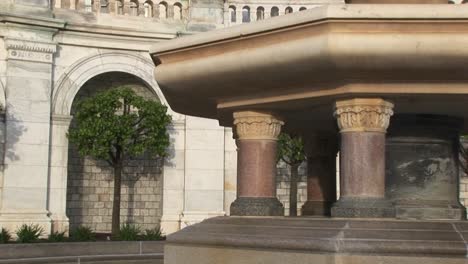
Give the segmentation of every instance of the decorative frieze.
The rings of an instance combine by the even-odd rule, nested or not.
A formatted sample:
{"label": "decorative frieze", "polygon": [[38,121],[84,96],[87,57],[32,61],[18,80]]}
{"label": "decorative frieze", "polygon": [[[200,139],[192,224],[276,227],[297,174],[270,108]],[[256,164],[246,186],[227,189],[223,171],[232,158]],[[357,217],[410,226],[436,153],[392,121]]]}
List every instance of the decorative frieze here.
{"label": "decorative frieze", "polygon": [[234,118],[235,132],[238,139],[252,139],[273,140],[277,140],[278,137],[281,131],[281,126],[284,125],[284,122],[273,115],[269,113],[258,112],[252,111],[243,111],[234,113]]}
{"label": "decorative frieze", "polygon": [[10,38],[5,41],[6,48],[8,51],[8,59],[24,60],[29,61],[39,62],[52,63],[53,59],[53,55],[57,50],[57,45],[53,43],[38,42],[18,39],[12,39]]}
{"label": "decorative frieze", "polygon": [[390,118],[393,114],[393,104],[382,99],[376,98],[359,98],[349,100],[337,101],[335,105],[335,110],[334,114],[337,119],[338,125],[341,133],[346,132],[376,132],[385,133],[389,125]]}

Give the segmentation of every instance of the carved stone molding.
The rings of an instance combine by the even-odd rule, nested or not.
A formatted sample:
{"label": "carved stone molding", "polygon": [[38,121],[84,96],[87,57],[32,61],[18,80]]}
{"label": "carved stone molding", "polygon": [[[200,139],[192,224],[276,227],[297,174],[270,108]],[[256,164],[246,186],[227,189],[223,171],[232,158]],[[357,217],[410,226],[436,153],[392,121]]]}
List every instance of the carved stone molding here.
{"label": "carved stone molding", "polygon": [[241,140],[246,139],[278,140],[277,139],[281,131],[281,126],[284,125],[284,122],[270,113],[257,112],[253,111],[243,111],[234,113],[234,117],[235,133],[237,138]]}
{"label": "carved stone molding", "polygon": [[69,126],[72,120],[73,116],[69,115],[61,115],[53,114],[51,118],[51,121],[53,125]]}
{"label": "carved stone molding", "polygon": [[52,63],[53,59],[53,55],[57,50],[57,45],[53,43],[37,42],[25,40],[7,38],[5,42],[6,48],[8,51],[8,59],[22,60],[39,62]]}
{"label": "carved stone molding", "polygon": [[335,105],[335,110],[334,114],[337,119],[339,129],[341,133],[346,132],[376,132],[385,133],[389,125],[390,118],[393,114],[393,104],[382,99],[376,98],[358,98],[349,100],[337,101]]}

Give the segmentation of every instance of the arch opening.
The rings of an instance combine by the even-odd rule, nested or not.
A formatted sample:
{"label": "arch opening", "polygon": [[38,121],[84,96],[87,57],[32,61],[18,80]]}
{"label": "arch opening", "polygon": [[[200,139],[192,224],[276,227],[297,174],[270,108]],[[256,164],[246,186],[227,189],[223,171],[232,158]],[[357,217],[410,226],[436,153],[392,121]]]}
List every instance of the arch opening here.
{"label": "arch opening", "polygon": [[153,3],[150,1],[146,1],[144,4],[144,16],[148,18],[151,17],[153,17]]}
{"label": "arch opening", "polygon": [[271,17],[275,17],[279,15],[279,8],[275,6],[271,8],[271,13],[270,11]]}
{"label": "arch opening", "polygon": [[[110,232],[111,224],[113,189],[113,170],[106,162],[88,157],[82,158],[73,145],[69,143],[67,174],[68,172],[66,212],[70,222],[71,229],[81,225],[89,226],[97,232]],[[161,159],[156,159],[146,154],[125,161],[123,172],[121,206],[121,223],[134,223],[145,229],[159,225],[162,213],[162,171],[163,163]],[[90,79],[80,88],[73,101],[71,112],[72,116],[76,111],[77,102],[94,95],[98,92],[123,86],[131,87],[138,95],[155,100],[159,100],[157,96],[143,80],[131,74],[120,72],[106,72],[98,75]],[[71,127],[76,125],[72,118]]]}
{"label": "arch opening", "polygon": [[231,5],[232,6],[229,6],[230,22],[232,23],[236,23],[237,19],[236,18],[236,7]]}
{"label": "arch opening", "polygon": [[259,7],[257,8],[256,17],[257,21],[259,20],[263,20],[264,18],[264,13],[265,9],[263,7]]}
{"label": "arch opening", "polygon": [[249,23],[250,21],[250,8],[248,6],[244,6],[242,10],[242,23]]}
{"label": "arch opening", "polygon": [[173,6],[173,13],[174,11],[173,18],[176,20],[181,20],[182,18],[182,5],[179,3],[175,3]]}

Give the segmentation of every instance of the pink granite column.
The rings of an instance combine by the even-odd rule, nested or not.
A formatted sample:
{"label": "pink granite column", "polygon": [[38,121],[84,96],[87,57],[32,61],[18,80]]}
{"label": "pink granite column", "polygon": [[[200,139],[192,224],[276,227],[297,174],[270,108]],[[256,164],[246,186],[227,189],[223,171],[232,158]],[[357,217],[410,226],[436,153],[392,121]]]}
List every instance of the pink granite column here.
{"label": "pink granite column", "polygon": [[302,215],[326,216],[331,214],[331,207],[334,202],[336,202],[336,165],[337,143],[336,135],[310,135],[305,138],[305,149],[307,157],[307,200],[302,209]]}
{"label": "pink granite column", "polygon": [[236,142],[238,149],[237,192],[237,198],[231,205],[230,211],[231,215],[254,216],[285,215],[283,206],[276,197],[276,166],[277,144],[277,138],[284,123],[279,119],[269,113],[249,111],[243,111],[234,113],[234,131],[237,138]]}
{"label": "pink granite column", "polygon": [[393,104],[382,99],[371,98],[373,99],[356,99],[337,101],[335,107],[335,115],[337,119],[341,135],[340,180],[340,200],[332,207],[332,216],[343,217],[394,217],[394,208],[385,198],[385,136],[393,111]]}

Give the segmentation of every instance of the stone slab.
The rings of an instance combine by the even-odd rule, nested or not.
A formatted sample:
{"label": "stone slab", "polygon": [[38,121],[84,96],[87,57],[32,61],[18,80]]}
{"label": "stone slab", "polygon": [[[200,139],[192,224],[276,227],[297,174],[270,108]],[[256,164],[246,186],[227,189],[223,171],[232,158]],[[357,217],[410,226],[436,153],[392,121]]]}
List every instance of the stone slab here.
{"label": "stone slab", "polygon": [[398,263],[467,263],[467,244],[462,236],[468,228],[467,222],[457,221],[446,222],[426,221],[376,220],[315,218],[257,217],[218,217],[206,220],[199,224],[195,224],[169,236],[165,246],[165,264],[182,263],[203,264],[218,263],[240,263],[245,264],[256,263],[337,263],[341,264],[350,263],[377,263],[381,264]]}

